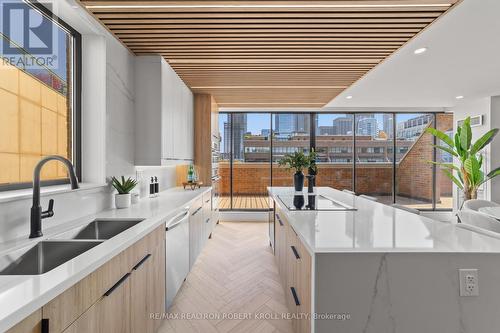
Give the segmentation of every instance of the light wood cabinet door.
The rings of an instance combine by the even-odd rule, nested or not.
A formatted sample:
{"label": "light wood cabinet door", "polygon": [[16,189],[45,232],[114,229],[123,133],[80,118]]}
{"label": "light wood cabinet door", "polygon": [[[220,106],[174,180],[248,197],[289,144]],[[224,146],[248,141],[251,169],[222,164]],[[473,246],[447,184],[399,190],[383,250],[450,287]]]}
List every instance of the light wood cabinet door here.
{"label": "light wood cabinet door", "polygon": [[128,273],[118,281],[111,289],[107,291],[99,301],[93,305],[66,329],[63,333],[86,333],[90,332],[101,333],[131,333],[130,309],[130,273]]}
{"label": "light wood cabinet door", "polygon": [[142,253],[144,257],[140,259],[131,271],[131,332],[138,332],[148,333],[156,332],[162,322],[151,317],[152,314],[161,313],[165,311],[165,244],[166,243],[162,242]]}
{"label": "light wood cabinet door", "polygon": [[131,332],[137,332],[150,333],[154,332],[153,324],[153,320],[150,320],[149,316],[150,310],[153,310],[149,303],[152,299],[148,298],[151,296],[148,291],[150,288],[148,285],[153,282],[154,277],[153,274],[153,254],[149,253],[140,260],[132,270],[130,279],[131,287]]}
{"label": "light wood cabinet door", "polygon": [[311,306],[312,308],[311,299],[312,260],[311,256],[299,238],[297,238],[297,250],[299,258],[297,262],[296,285],[298,296],[300,300],[300,303],[298,311],[301,315],[300,319],[297,323],[296,332],[303,333],[307,333],[311,332]]}
{"label": "light wood cabinet door", "polygon": [[[286,284],[287,288],[286,293],[288,306],[290,312],[294,314],[298,314],[299,310],[300,302],[301,302],[297,287],[297,236],[291,226],[287,223],[286,246],[287,244],[285,251],[287,260],[286,261]],[[292,319],[292,325],[296,333],[298,324],[296,319]]]}
{"label": "light wood cabinet door", "polygon": [[41,327],[42,313],[41,309],[39,309],[13,327],[9,329],[6,333],[41,333]]}
{"label": "light wood cabinet door", "polygon": [[286,289],[286,258],[285,254],[286,240],[286,227],[281,213],[278,209],[275,214],[275,255],[279,273],[283,287]]}

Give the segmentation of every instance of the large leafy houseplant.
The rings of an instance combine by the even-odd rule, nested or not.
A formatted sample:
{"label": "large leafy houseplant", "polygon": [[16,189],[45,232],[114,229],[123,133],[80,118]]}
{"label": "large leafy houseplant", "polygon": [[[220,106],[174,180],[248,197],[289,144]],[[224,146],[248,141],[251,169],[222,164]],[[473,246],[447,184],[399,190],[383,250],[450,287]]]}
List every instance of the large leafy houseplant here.
{"label": "large leafy houseplant", "polygon": [[435,147],[450,154],[458,160],[459,164],[436,162],[429,162],[438,165],[442,168],[445,175],[451,179],[459,189],[463,191],[465,200],[476,199],[478,188],[484,183],[500,174],[500,166],[494,169],[486,175],[482,172],[483,156],[481,152],[494,138],[500,130],[496,128],[489,131],[472,144],[472,133],[469,116],[460,127],[459,125],[453,138],[434,128],[427,128],[426,131],[441,140],[443,144],[435,145]]}

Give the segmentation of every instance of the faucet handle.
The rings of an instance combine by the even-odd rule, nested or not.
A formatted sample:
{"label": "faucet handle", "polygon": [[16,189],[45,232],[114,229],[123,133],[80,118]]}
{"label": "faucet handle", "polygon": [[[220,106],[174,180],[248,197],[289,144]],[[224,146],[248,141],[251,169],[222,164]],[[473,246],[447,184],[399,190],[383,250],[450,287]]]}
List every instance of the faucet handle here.
{"label": "faucet handle", "polygon": [[54,204],[54,200],[52,199],[50,199],[47,211],[44,211],[41,213],[41,217],[42,219],[47,218],[54,216],[54,210],[53,212]]}

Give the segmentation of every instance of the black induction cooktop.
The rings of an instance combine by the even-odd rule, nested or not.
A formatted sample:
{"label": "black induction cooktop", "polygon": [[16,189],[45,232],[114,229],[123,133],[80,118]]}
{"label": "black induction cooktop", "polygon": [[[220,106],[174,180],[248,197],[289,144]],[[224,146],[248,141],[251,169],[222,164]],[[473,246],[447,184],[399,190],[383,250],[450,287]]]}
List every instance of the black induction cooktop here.
{"label": "black induction cooktop", "polygon": [[356,210],[355,208],[346,204],[333,199],[326,196],[314,194],[297,194],[293,195],[278,195],[278,197],[283,204],[291,211],[351,211]]}

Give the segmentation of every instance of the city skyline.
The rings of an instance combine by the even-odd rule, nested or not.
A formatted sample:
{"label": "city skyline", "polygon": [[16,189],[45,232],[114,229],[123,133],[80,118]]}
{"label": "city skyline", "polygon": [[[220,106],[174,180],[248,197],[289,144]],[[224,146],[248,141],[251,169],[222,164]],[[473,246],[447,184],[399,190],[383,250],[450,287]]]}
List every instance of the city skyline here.
{"label": "city skyline", "polygon": [[[278,115],[287,116],[293,115],[294,116],[300,115],[309,116],[309,114],[303,113],[294,114],[290,113],[273,114],[269,113],[245,113],[244,120],[245,125],[240,123],[238,126],[239,138],[243,134],[251,133],[253,135],[262,135],[262,133],[269,135],[270,133],[271,124],[276,127],[276,120]],[[387,133],[389,138],[392,138],[392,131],[387,132],[388,126],[392,126],[392,114],[386,113],[367,113],[365,114],[357,114],[355,119],[359,122],[360,119],[369,119],[374,118],[377,125],[375,129],[370,128],[360,132],[358,126],[358,134],[372,135],[374,138],[381,130]],[[335,133],[335,120],[340,120],[353,116],[350,114],[325,114],[319,113],[316,120],[317,126],[317,135],[321,135],[321,130],[325,134],[331,133],[340,134],[347,134],[343,128],[340,133]],[[219,128],[221,136],[221,147],[228,148],[226,142],[228,135],[225,130],[229,128],[227,123],[228,121],[228,114],[220,114],[219,119]],[[397,124],[402,124],[410,120],[418,118],[429,114],[415,113],[407,114],[396,114],[396,118]],[[286,127],[290,127],[294,124],[286,124]],[[306,124],[309,128],[309,123]]]}

